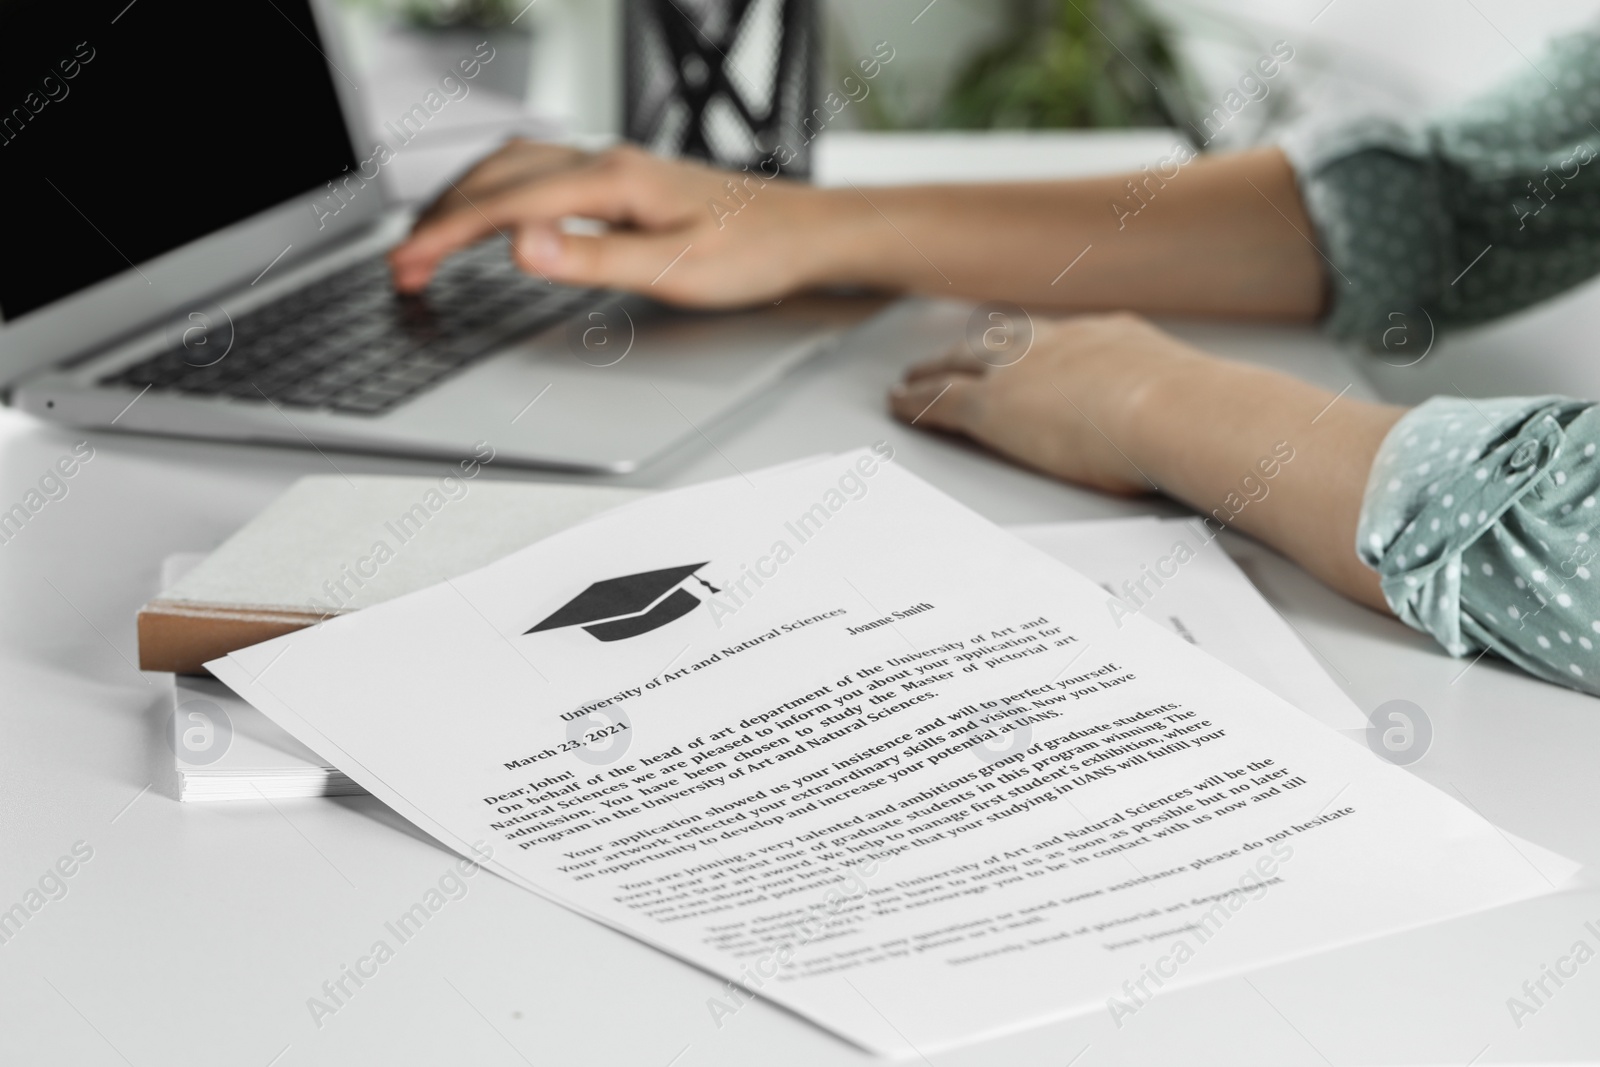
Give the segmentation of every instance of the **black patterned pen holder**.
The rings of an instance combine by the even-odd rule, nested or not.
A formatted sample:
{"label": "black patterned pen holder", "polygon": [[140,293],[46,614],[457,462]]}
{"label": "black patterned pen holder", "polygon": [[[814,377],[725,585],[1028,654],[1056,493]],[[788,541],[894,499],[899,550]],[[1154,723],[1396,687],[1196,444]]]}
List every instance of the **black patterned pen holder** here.
{"label": "black patterned pen holder", "polygon": [[801,178],[810,175],[811,151],[801,131],[815,93],[815,61],[820,52],[816,0],[626,0],[624,11],[624,129],[626,138],[665,155],[694,157],[737,169],[746,165]]}

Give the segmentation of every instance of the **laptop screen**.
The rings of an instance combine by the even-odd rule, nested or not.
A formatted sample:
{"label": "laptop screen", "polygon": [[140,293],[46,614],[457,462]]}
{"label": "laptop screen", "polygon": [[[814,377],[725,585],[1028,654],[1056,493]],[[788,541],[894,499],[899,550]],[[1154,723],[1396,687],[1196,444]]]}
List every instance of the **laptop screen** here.
{"label": "laptop screen", "polygon": [[307,0],[0,0],[0,273],[0,318],[13,319],[313,189],[357,165],[332,79],[340,76],[327,62]]}

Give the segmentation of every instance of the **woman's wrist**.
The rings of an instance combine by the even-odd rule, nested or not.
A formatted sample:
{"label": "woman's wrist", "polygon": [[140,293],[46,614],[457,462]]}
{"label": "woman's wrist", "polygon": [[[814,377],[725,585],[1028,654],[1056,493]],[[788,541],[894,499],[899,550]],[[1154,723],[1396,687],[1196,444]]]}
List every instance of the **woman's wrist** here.
{"label": "woman's wrist", "polygon": [[909,288],[909,280],[889,238],[903,246],[904,242],[864,196],[852,188],[823,188],[799,186],[790,223],[793,233],[797,287],[857,286],[897,290]]}
{"label": "woman's wrist", "polygon": [[1164,490],[1220,524],[1238,528],[1276,548],[1346,595],[1381,610],[1386,610],[1374,576],[1355,556],[1355,529],[1367,476],[1379,443],[1404,409],[1357,401],[1272,371],[1196,352],[1191,356],[1181,351],[1162,375],[1130,393],[1124,407],[1128,457]]}
{"label": "woman's wrist", "polygon": [[1169,336],[1153,332],[1164,344],[1142,346],[1121,352],[1111,371],[1099,407],[1107,435],[1158,489],[1170,493],[1178,474],[1173,465],[1207,446],[1205,441],[1196,439],[1192,407],[1214,383],[1213,375],[1226,364]]}

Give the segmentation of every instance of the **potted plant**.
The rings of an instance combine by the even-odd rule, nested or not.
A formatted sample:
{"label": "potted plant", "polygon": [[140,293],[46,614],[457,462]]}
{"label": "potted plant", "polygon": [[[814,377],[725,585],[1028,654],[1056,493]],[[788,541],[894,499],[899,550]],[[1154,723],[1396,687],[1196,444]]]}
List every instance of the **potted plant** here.
{"label": "potted plant", "polygon": [[1193,80],[1176,51],[1174,32],[1140,0],[1004,0],[999,38],[970,58],[948,89],[935,124],[955,128],[1016,128],[1169,126],[1187,129],[1192,125]]}

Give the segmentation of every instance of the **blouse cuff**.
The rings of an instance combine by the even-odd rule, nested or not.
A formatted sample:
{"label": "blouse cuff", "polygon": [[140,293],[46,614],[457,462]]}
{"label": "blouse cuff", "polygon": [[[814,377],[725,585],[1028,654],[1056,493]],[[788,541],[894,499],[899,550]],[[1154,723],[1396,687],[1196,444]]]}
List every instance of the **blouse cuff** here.
{"label": "blouse cuff", "polygon": [[1590,536],[1600,533],[1600,457],[1600,410],[1588,402],[1547,396],[1485,400],[1435,398],[1410,411],[1385,436],[1369,476],[1357,533],[1357,555],[1378,572],[1386,600],[1403,622],[1434,637],[1451,655],[1466,656],[1490,649],[1538,676],[1594,692],[1599,685],[1600,589],[1589,582]]}

